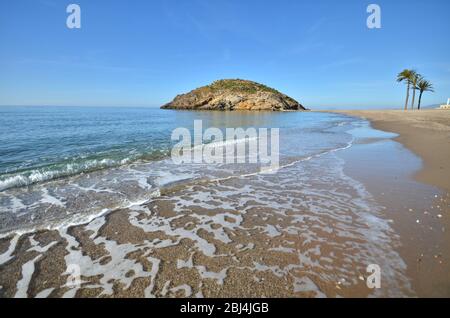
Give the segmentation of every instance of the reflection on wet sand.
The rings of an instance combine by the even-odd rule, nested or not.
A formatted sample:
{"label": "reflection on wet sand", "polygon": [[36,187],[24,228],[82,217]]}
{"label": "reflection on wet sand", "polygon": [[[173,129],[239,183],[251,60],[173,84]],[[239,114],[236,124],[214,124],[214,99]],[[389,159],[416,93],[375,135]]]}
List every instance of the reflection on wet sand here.
{"label": "reflection on wet sand", "polygon": [[[265,297],[410,296],[414,294],[405,275],[405,265],[395,250],[398,238],[389,225],[379,214],[382,210],[360,183],[343,174],[343,161],[332,152],[321,157],[288,166],[275,174],[254,174],[249,176],[175,186],[148,203],[114,211],[107,215],[96,218],[87,224],[4,238],[0,242],[0,283],[2,296],[37,297],[57,296],[72,297],[122,297],[138,296],[155,297]],[[372,291],[366,287],[366,267],[370,264],[378,264],[383,268],[384,288]],[[73,268],[79,268],[80,284],[72,284]]]}

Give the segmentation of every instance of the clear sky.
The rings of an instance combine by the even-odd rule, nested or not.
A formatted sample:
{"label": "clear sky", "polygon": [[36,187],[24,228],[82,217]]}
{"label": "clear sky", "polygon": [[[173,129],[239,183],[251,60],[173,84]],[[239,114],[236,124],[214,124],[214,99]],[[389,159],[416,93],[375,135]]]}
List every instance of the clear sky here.
{"label": "clear sky", "polygon": [[[273,87],[293,97],[309,108],[325,108],[402,107],[406,87],[395,82],[396,74],[404,68],[415,68],[434,83],[436,92],[424,94],[423,105],[443,103],[450,95],[450,0],[370,0],[316,1],[212,0],[24,0],[5,1],[0,2],[0,105],[157,106],[167,102],[177,94],[222,78],[240,78],[254,80]],[[81,29],[68,29],[66,8],[71,2],[81,6]],[[381,6],[381,29],[367,29],[367,7],[371,2]]]}

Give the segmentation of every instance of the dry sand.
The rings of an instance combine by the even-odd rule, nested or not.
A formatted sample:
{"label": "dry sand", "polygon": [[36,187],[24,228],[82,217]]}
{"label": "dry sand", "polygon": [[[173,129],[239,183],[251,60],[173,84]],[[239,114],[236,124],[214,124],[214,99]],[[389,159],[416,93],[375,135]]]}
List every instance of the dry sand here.
{"label": "dry sand", "polygon": [[416,176],[417,180],[436,186],[450,192],[450,110],[431,110],[410,111],[396,110],[385,110],[363,111],[357,110],[337,112],[365,118],[371,121],[374,128],[390,132],[396,133],[400,135],[396,140],[403,144],[424,160],[424,167]]}

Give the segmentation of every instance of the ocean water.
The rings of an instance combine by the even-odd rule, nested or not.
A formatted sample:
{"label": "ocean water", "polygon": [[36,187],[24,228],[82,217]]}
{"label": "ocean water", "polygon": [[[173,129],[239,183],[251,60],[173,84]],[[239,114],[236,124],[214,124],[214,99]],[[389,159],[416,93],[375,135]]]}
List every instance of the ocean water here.
{"label": "ocean water", "polygon": [[[152,297],[183,296],[201,297],[214,296],[300,296],[312,297],[356,295],[368,296],[365,288],[366,266],[378,263],[383,269],[383,289],[370,291],[372,296],[398,296],[413,295],[404,262],[397,252],[400,240],[383,213],[383,208],[361,182],[345,174],[346,159],[339,155],[359,144],[387,140],[395,135],[374,130],[363,120],[338,114],[303,112],[202,112],[163,110],[149,108],[19,107],[0,107],[0,236],[3,248],[0,258],[0,293],[11,296],[78,296],[95,291],[97,296],[113,296],[121,285],[125,292],[139,278],[151,282],[136,289],[137,295]],[[175,164],[169,154],[174,144],[170,137],[174,129],[184,127],[193,130],[194,120],[202,120],[204,128],[280,128],[280,170],[262,174],[260,164]],[[55,278],[34,270],[38,263],[52,259],[57,260],[52,269],[53,275],[64,277],[74,263],[85,278],[83,285],[70,288],[64,283],[47,283]],[[16,281],[9,279],[6,264],[15,263],[22,273]],[[244,282],[249,290],[232,289]],[[33,252],[33,257],[17,257]]]}
{"label": "ocean water", "polygon": [[161,110],[153,108],[57,107],[0,107],[0,232],[32,227],[55,226],[59,223],[81,222],[109,210],[143,202],[158,194],[159,189],[168,183],[196,178],[214,178],[255,171],[258,167],[235,165],[174,165],[170,157],[171,150],[175,142],[170,140],[173,129],[184,127],[193,131],[194,120],[202,120],[203,128],[216,127],[225,132],[225,128],[249,127],[280,128],[280,153],[284,164],[326,151],[347,146],[352,137],[344,132],[350,122],[342,120],[339,115],[308,113],[228,113]]}

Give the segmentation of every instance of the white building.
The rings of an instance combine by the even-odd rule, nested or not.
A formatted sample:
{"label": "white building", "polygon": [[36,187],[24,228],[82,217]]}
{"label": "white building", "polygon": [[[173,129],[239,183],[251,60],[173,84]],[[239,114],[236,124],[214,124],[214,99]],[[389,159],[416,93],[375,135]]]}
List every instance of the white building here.
{"label": "white building", "polygon": [[447,101],[447,104],[446,105],[442,105],[441,104],[440,109],[450,109],[450,97]]}

